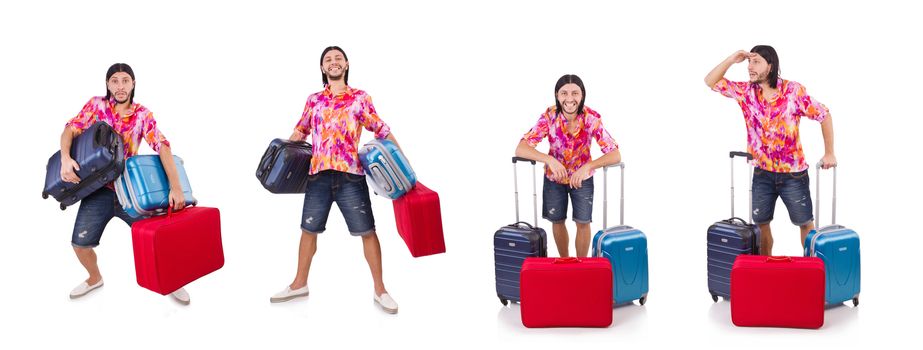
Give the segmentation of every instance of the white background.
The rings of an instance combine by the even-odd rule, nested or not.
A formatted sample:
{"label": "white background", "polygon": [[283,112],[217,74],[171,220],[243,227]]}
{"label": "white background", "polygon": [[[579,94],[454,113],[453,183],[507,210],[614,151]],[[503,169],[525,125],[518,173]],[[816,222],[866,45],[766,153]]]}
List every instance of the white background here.
{"label": "white background", "polygon": [[[3,119],[2,157],[4,190],[0,296],[0,347],[152,348],[241,345],[248,348],[391,347],[424,348],[474,346],[534,348],[698,345],[721,348],[865,347],[911,340],[919,315],[916,250],[921,242],[913,223],[920,208],[915,159],[920,112],[911,101],[919,98],[919,10],[899,2],[836,2],[758,1],[609,3],[568,1],[417,3],[374,2],[224,3],[159,2],[155,4],[80,1],[4,3],[0,12],[0,115]],[[839,222],[861,233],[863,252],[862,305],[827,310],[825,326],[819,331],[735,328],[730,322],[729,303],[712,304],[706,287],[705,230],[712,222],[729,217],[727,151],[745,149],[745,134],[739,106],[703,85],[704,74],[734,51],[758,44],[773,44],[781,58],[782,77],[800,82],[833,113],[839,169]],[[626,223],[644,230],[650,239],[650,303],[614,309],[614,326],[606,329],[524,329],[517,307],[502,308],[494,293],[492,233],[514,220],[510,157],[520,137],[553,101],[553,86],[559,75],[577,73],[587,85],[587,105],[601,112],[606,127],[619,142],[628,173]],[[63,125],[92,96],[104,94],[104,72],[112,62],[129,62],[137,76],[136,100],[150,108],[185,165],[201,205],[221,208],[226,267],[187,286],[193,302],[186,308],[136,285],[129,227],[114,219],[97,251],[106,287],[74,302],[66,294],[86,276],[68,244],[77,207],[61,212],[53,201],[39,198],[47,157],[56,150]],[[373,204],[383,249],[386,286],[401,306],[398,316],[385,315],[373,306],[371,282],[358,239],[348,235],[340,212],[333,210],[310,275],[310,298],[273,306],[267,299],[291,281],[295,268],[302,196],[268,194],[254,177],[255,166],[271,138],[289,136],[310,93],[320,90],[319,55],[328,44],[344,47],[351,61],[351,86],[369,91],[382,118],[390,124],[422,182],[440,193],[448,254],[412,259],[394,228],[391,202],[376,196]],[[797,232],[780,202],[774,224],[776,254],[799,255]],[[824,152],[819,124],[805,119],[800,132],[807,157],[812,165]],[[523,217],[531,221],[528,167],[521,170]],[[598,175],[593,230],[602,229],[602,181]],[[746,211],[746,177],[738,177],[738,216]],[[745,63],[727,72],[731,80],[746,80]],[[823,224],[829,224],[829,200],[824,201]]]}

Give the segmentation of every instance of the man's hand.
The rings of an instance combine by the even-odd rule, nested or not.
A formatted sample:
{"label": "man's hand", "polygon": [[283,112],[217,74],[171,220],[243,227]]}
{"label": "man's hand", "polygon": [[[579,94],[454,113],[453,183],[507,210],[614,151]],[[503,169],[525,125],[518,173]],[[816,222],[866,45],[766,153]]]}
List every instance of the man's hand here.
{"label": "man's hand", "polygon": [[835,155],[831,153],[832,154],[826,154],[822,157],[821,162],[821,168],[824,169],[828,169],[834,167],[836,167],[837,164]]}
{"label": "man's hand", "polygon": [[70,157],[62,154],[61,163],[61,170],[60,174],[63,181],[73,183],[79,183],[81,179],[76,175],[76,171],[80,170],[78,163]]}
{"label": "man's hand", "polygon": [[169,203],[172,208],[176,211],[183,209],[185,206],[185,200],[184,195],[181,189],[174,188],[170,190],[169,199]]}
{"label": "man's hand", "polygon": [[589,174],[592,168],[589,163],[587,163],[581,167],[573,174],[569,180],[570,186],[575,189],[578,189],[582,187],[582,183],[585,179],[589,178]]}
{"label": "man's hand", "polygon": [[551,159],[550,163],[546,163],[549,167],[552,173],[553,180],[557,181],[567,178],[567,171],[565,167],[556,159]]}
{"label": "man's hand", "polygon": [[729,60],[735,64],[740,63],[752,57],[755,54],[742,50],[738,50],[730,56],[729,56],[728,60]]}

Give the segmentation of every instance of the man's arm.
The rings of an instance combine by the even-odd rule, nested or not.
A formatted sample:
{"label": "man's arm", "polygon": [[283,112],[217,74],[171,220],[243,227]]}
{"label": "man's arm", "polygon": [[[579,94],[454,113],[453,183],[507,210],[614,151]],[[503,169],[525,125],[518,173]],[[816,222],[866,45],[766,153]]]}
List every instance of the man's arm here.
{"label": "man's arm", "polygon": [[170,206],[175,210],[181,210],[185,205],[185,200],[176,165],[174,161],[170,146],[166,145],[161,145],[159,152],[159,157],[163,166],[168,179],[170,188],[169,201]]}
{"label": "man's arm", "polygon": [[837,163],[834,153],[834,134],[831,115],[828,111],[827,117],[821,123],[821,127],[824,140],[825,149],[825,153],[821,161],[821,167],[824,169],[835,167]]}
{"label": "man's arm", "polygon": [[740,63],[749,58],[752,54],[746,51],[740,50],[731,55],[711,70],[705,78],[706,85],[710,88],[714,88],[717,83],[723,78],[727,71],[733,64]]}
{"label": "man's arm", "polygon": [[517,146],[515,153],[515,156],[533,160],[547,164],[551,170],[554,180],[566,178],[567,174],[566,168],[556,159],[549,154],[545,154],[537,150],[533,147],[525,140],[521,140]]}
{"label": "man's arm", "polygon": [[80,179],[76,174],[76,171],[79,171],[79,165],[70,155],[70,151],[74,137],[76,136],[76,131],[69,125],[65,127],[60,139],[61,153],[61,169],[60,174],[63,181],[74,183],[79,183]]}
{"label": "man's arm", "polygon": [[587,163],[575,172],[571,177],[569,183],[572,188],[582,188],[582,182],[589,177],[589,173],[594,170],[621,162],[621,157],[619,149],[616,148],[600,157]]}

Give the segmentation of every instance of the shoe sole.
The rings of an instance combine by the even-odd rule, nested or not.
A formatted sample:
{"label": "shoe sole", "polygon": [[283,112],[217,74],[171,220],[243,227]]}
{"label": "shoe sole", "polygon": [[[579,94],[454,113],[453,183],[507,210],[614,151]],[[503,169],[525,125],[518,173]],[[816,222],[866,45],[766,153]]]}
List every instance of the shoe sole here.
{"label": "shoe sole", "polygon": [[103,284],[101,284],[97,286],[89,289],[86,291],[80,294],[74,295],[76,294],[69,294],[70,299],[77,299],[82,297],[99,288],[103,286]]}
{"label": "shoe sole", "polygon": [[398,309],[394,309],[388,308],[381,304],[378,300],[374,300],[376,305],[377,305],[385,312],[389,314],[396,314],[398,313]]}
{"label": "shoe sole", "polygon": [[292,295],[280,298],[271,297],[270,302],[273,303],[280,303],[290,301],[297,298],[304,297],[308,296],[310,294],[306,292],[307,293]]}

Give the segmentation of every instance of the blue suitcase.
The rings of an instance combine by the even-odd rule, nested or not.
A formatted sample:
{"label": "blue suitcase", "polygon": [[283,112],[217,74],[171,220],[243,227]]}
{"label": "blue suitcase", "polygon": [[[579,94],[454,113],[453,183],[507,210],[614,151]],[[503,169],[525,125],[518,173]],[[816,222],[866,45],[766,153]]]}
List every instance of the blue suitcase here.
{"label": "blue suitcase", "polygon": [[810,231],[804,242],[805,256],[821,258],[824,262],[826,274],[825,300],[827,304],[840,304],[851,299],[854,306],[858,306],[859,302],[861,269],[860,262],[860,242],[858,234],[854,231],[836,223],[836,167],[833,168],[833,175],[832,224],[824,227],[819,227],[820,207],[820,163],[817,168],[815,211],[815,222],[820,229]]}
{"label": "blue suitcase", "polygon": [[63,181],[61,177],[61,156],[59,151],[50,157],[46,166],[46,176],[42,197],[47,199],[49,195],[55,198],[59,203],[62,210],[98,190],[118,177],[123,171],[124,163],[123,142],[121,137],[108,123],[99,121],[95,123],[85,130],[73,140],[70,152],[71,157],[78,163],[80,170],[75,172],[81,181],[76,184]]}
{"label": "blue suitcase", "polygon": [[[520,302],[520,272],[525,259],[531,257],[547,257],[547,236],[545,231],[538,226],[537,215],[537,195],[535,175],[536,162],[525,158],[513,157],[516,212],[516,223],[501,227],[494,235],[494,248],[496,287],[497,295],[503,305],[507,305],[509,301]],[[533,164],[533,191],[535,227],[519,220],[519,205],[518,182],[516,167],[517,161],[525,161]]]}
{"label": "blue suitcase", "polygon": [[274,139],[264,153],[256,171],[256,176],[260,181],[264,188],[273,193],[290,193],[305,194],[312,155],[312,145],[302,141],[297,142],[281,139]]}
{"label": "blue suitcase", "polygon": [[[752,160],[752,155],[744,152],[730,152],[731,164],[731,219],[719,221],[710,226],[707,231],[708,288],[714,302],[718,301],[719,296],[729,301],[730,295],[730,282],[731,270],[736,259],[740,255],[758,255],[760,251],[760,231],[758,225],[752,224],[752,185],[750,189],[749,208],[751,224],[734,216],[734,204],[733,163],[734,157],[743,157]],[[749,177],[752,182],[752,165]]]}
{"label": "blue suitcase", "polygon": [[[159,155],[136,155],[126,160],[124,173],[115,182],[116,193],[123,210],[130,216],[135,218],[166,214],[169,206],[169,199],[170,185],[161,161]],[[177,156],[173,156],[183,191],[186,206],[195,205],[196,201],[193,195],[189,181],[184,168],[183,160]]]}
{"label": "blue suitcase", "polygon": [[408,161],[393,142],[383,139],[374,139],[363,146],[358,152],[361,163],[375,193],[393,200],[399,198],[412,189],[416,182],[416,176]]}
{"label": "blue suitcase", "polygon": [[[640,305],[644,305],[647,299],[647,294],[649,290],[649,278],[647,240],[643,232],[630,226],[624,225],[624,163],[604,167],[604,194],[603,225],[604,229],[599,231],[594,235],[592,243],[592,257],[605,257],[611,262],[613,274],[613,300],[615,304],[623,304],[638,300]],[[607,223],[608,203],[607,196],[608,168],[618,166],[621,170],[620,222],[618,226],[608,227]]]}

